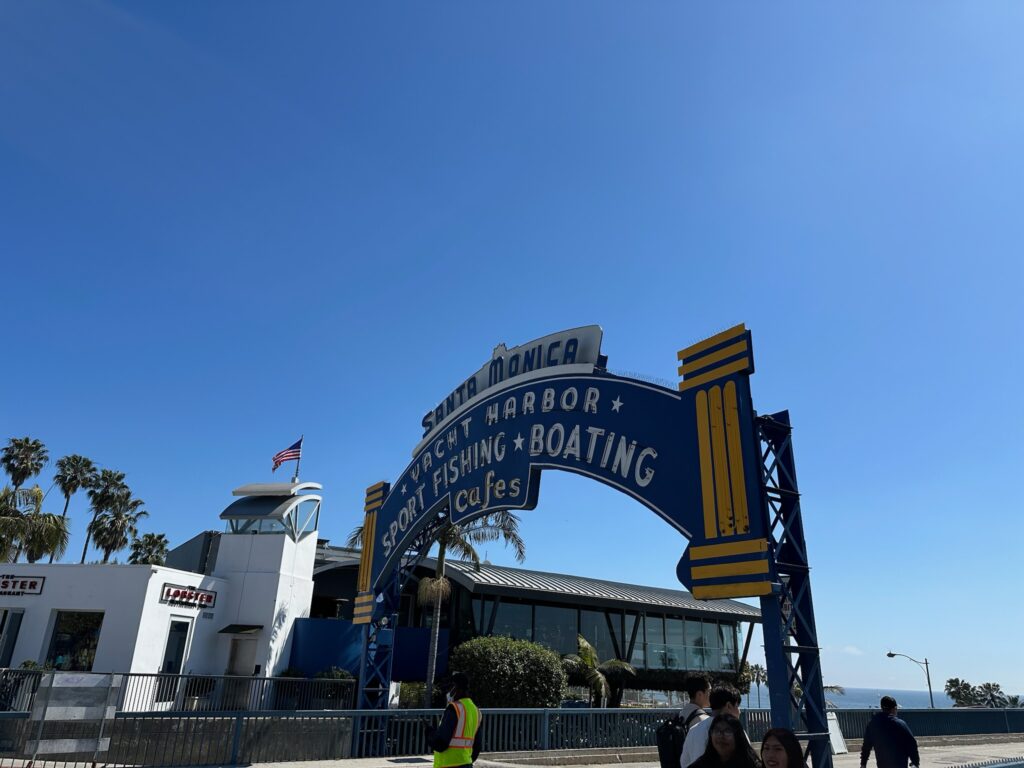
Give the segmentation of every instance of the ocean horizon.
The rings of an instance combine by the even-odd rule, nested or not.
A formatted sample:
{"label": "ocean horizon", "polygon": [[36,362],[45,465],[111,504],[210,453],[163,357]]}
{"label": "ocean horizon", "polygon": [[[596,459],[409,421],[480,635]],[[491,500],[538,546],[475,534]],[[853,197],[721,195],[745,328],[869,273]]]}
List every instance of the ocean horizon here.
{"label": "ocean horizon", "polygon": [[[826,692],[826,700],[837,709],[878,709],[881,696],[891,695],[902,709],[929,709],[929,691],[876,688],[860,688],[846,687],[843,695]],[[743,704],[748,708],[759,708],[758,699],[758,688],[760,688],[760,708],[770,708],[768,689],[767,685],[751,685],[750,694],[743,696]],[[937,689],[934,693],[934,707],[939,708],[953,708],[954,702],[942,691]]]}

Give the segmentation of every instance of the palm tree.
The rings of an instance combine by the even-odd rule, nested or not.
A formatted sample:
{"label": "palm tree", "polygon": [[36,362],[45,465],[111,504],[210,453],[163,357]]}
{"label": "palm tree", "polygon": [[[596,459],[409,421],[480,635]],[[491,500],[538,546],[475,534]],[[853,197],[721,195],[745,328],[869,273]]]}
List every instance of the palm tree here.
{"label": "palm tree", "polygon": [[19,539],[22,532],[21,519],[23,515],[17,506],[15,492],[8,486],[4,486],[0,491],[0,562],[9,562],[15,549],[15,544]]}
{"label": "palm tree", "polygon": [[566,655],[563,659],[568,671],[584,678],[591,691],[591,705],[603,706],[606,701],[611,708],[620,706],[627,676],[636,676],[636,669],[623,660],[614,659],[601,663],[596,650],[582,635],[578,635],[578,653]]}
{"label": "palm tree", "polygon": [[142,500],[130,498],[130,494],[114,501],[110,508],[98,514],[90,525],[90,531],[98,547],[104,552],[103,563],[108,563],[112,553],[128,547],[130,540],[138,536],[137,523],[141,518],[148,517],[148,513],[140,508],[145,504]]}
{"label": "palm tree", "polygon": [[[471,562],[479,569],[480,557],[473,546],[501,540],[513,548],[514,558],[520,563],[525,560],[525,544],[519,533],[519,517],[508,511],[500,511],[488,514],[464,524],[454,525],[449,522],[439,529],[435,539],[439,547],[435,577],[421,579],[418,590],[418,601],[424,605],[433,605],[430,642],[428,652],[428,667],[424,690],[423,707],[430,708],[436,669],[436,662],[439,637],[441,606],[450,594],[450,585],[444,574],[447,555],[450,551]],[[360,525],[350,534],[347,545],[357,548],[361,546],[363,529]]]}
{"label": "palm tree", "polygon": [[23,438],[11,438],[0,454],[0,463],[11,479],[15,496],[25,481],[39,473],[48,461],[48,452],[42,442],[27,436]]}
{"label": "palm tree", "polygon": [[767,682],[767,672],[765,667],[760,664],[755,664],[750,666],[750,673],[751,681],[757,686],[758,704],[758,708],[761,708],[761,686]]}
{"label": "palm tree", "polygon": [[[70,498],[79,490],[92,488],[98,479],[98,474],[94,463],[86,457],[74,454],[59,458],[56,463],[57,471],[53,480],[61,491],[65,499],[65,503],[62,516],[66,521]],[[55,554],[51,552],[49,563],[53,562]]]}
{"label": "palm tree", "polygon": [[978,697],[978,689],[967,681],[956,678],[951,678],[946,681],[944,689],[946,695],[954,701],[954,707],[970,707],[979,704]]}
{"label": "palm tree", "polygon": [[130,500],[131,492],[126,483],[124,473],[108,469],[102,469],[98,476],[88,491],[93,517],[86,531],[86,539],[80,563],[85,562],[90,541],[90,536],[94,534],[94,526],[99,515],[110,511],[120,502]]}
{"label": "palm tree", "polygon": [[168,553],[169,543],[165,534],[146,533],[131,542],[131,552],[128,559],[128,563],[135,564],[164,565]]}
{"label": "palm tree", "polygon": [[1005,708],[1008,704],[1007,696],[1001,689],[1000,684],[990,683],[979,684],[976,689],[979,704],[985,707],[992,708]]}
{"label": "palm tree", "polygon": [[38,511],[25,516],[25,527],[21,539],[26,557],[29,563],[35,563],[49,553],[51,563],[54,557],[63,557],[71,536],[67,520],[64,516]]}

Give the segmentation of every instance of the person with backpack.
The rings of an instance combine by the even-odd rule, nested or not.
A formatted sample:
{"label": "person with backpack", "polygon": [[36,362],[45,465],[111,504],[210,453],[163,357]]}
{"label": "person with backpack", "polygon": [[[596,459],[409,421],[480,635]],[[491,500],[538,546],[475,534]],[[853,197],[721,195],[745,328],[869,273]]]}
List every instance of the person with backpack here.
{"label": "person with backpack", "polygon": [[690,699],[682,708],[678,715],[668,720],[659,727],[657,733],[657,742],[661,768],[678,768],[685,738],[690,728],[710,716],[704,711],[709,705],[710,682],[704,675],[691,675],[685,680],[684,689]]}
{"label": "person with backpack", "polygon": [[[697,723],[689,729],[684,744],[678,768],[687,768],[705,754],[709,739],[711,720],[707,719]],[[726,714],[739,719],[741,698],[739,692],[731,686],[725,685],[716,686],[710,693],[709,698],[714,715]],[[749,749],[749,740],[744,736],[745,746]]]}
{"label": "person with backpack", "polygon": [[710,707],[710,684],[706,676],[700,675],[691,675],[685,680],[684,687],[689,699],[688,703],[684,705],[680,712],[679,717],[684,729],[684,738],[691,726],[709,717],[705,710]]}

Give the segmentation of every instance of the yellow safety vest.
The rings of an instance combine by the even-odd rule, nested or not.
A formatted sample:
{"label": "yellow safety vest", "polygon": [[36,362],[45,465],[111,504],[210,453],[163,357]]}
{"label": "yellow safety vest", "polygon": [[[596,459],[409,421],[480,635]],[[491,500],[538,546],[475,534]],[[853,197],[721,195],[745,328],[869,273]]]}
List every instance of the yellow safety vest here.
{"label": "yellow safety vest", "polygon": [[478,707],[468,698],[452,701],[451,705],[455,710],[458,720],[448,748],[442,752],[434,752],[433,759],[434,768],[450,768],[471,764],[474,739],[478,731],[482,718]]}

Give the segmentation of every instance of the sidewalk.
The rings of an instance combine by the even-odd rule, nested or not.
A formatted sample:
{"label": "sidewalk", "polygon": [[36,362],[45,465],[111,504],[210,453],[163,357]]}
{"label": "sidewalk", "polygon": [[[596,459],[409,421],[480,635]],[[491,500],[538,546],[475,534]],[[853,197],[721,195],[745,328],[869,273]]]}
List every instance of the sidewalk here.
{"label": "sidewalk", "polygon": [[[1024,758],[1024,736],[1002,737],[1016,740],[999,742],[979,741],[977,736],[954,736],[929,739],[931,743],[920,747],[922,768],[937,766],[956,766],[1000,759]],[[620,768],[659,768],[658,761],[628,762],[630,754],[611,751],[586,763],[568,763],[563,760],[571,755],[564,752],[551,756],[551,763],[543,759],[543,753],[532,753],[529,758],[510,757],[508,763],[494,760],[504,756],[494,755],[489,759],[482,758],[475,763],[475,768],[511,768],[549,764],[569,764],[579,768],[607,768],[610,764]],[[430,768],[432,761],[429,756],[409,757],[366,758],[332,761],[254,764],[250,768]],[[834,768],[859,768],[859,740],[850,745],[850,753],[833,757]],[[874,768],[873,756],[868,768]]]}

